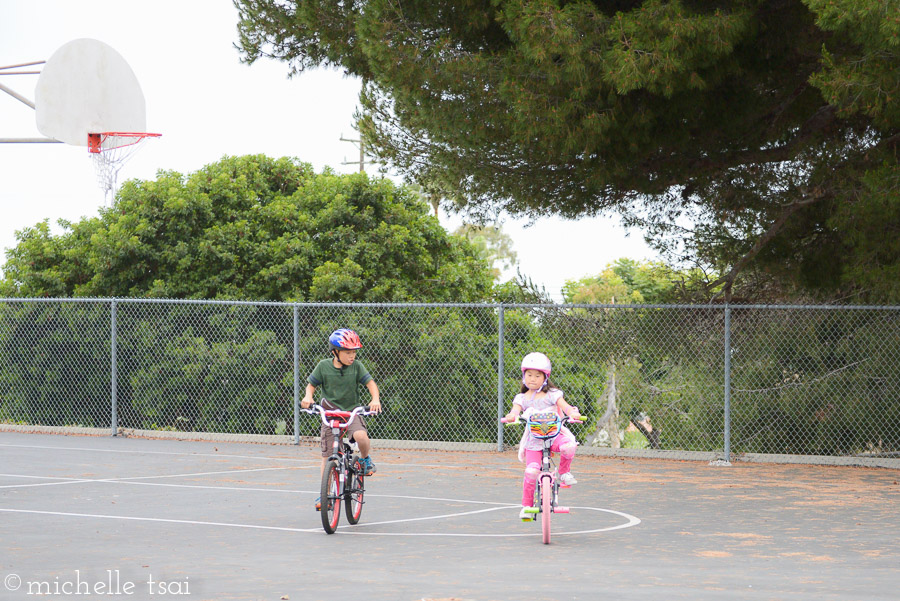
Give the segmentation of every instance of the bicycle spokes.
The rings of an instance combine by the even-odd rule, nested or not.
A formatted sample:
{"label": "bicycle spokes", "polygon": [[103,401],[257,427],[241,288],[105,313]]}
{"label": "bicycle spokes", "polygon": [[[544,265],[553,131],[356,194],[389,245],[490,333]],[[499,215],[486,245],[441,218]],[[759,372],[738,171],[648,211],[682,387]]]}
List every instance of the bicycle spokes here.
{"label": "bicycle spokes", "polygon": [[345,497],[346,501],[346,507],[345,507],[347,519],[350,524],[355,524],[359,521],[364,501],[364,476],[363,467],[356,456],[351,463],[352,469],[347,473],[346,493]]}

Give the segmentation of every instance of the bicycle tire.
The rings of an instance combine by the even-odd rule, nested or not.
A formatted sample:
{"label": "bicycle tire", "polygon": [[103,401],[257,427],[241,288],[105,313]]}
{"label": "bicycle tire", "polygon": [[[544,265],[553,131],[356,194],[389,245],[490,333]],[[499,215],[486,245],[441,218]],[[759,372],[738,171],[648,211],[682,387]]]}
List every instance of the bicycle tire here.
{"label": "bicycle tire", "polygon": [[541,490],[541,512],[542,534],[542,540],[544,544],[549,544],[551,539],[552,493],[552,488],[551,479],[548,475],[541,478],[540,486]]}
{"label": "bicycle tire", "polygon": [[345,497],[346,501],[345,508],[346,516],[349,523],[354,525],[358,523],[360,518],[363,506],[365,488],[364,483],[365,477],[358,457],[354,457],[352,463],[353,467],[347,478],[346,489],[347,493]]}
{"label": "bicycle tire", "polygon": [[332,534],[336,531],[340,519],[342,495],[340,488],[340,467],[338,461],[331,460],[326,463],[322,476],[320,495],[321,509],[320,514],[323,527],[328,534]]}

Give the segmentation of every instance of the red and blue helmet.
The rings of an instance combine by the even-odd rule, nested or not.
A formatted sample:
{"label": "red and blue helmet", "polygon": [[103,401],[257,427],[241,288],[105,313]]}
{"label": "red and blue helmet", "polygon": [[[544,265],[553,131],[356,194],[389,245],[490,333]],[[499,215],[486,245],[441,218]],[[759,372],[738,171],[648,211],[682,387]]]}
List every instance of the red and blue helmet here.
{"label": "red and blue helmet", "polygon": [[330,335],[328,340],[330,347],[334,350],[357,350],[362,348],[361,340],[355,331],[345,328],[341,328],[336,330]]}

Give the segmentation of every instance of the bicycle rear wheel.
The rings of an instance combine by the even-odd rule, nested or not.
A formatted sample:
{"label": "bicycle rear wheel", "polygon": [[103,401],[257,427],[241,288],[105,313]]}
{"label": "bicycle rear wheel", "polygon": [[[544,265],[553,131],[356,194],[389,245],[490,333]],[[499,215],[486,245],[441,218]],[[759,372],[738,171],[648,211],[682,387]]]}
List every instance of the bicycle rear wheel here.
{"label": "bicycle rear wheel", "polygon": [[348,474],[347,493],[345,509],[347,519],[350,524],[357,524],[360,518],[364,501],[364,472],[358,457],[354,457],[352,464],[352,473]]}
{"label": "bicycle rear wheel", "polygon": [[545,476],[540,480],[541,498],[541,509],[542,539],[544,544],[549,544],[551,539],[551,524],[552,506],[551,502],[553,494],[551,480],[550,476]]}
{"label": "bicycle rear wheel", "polygon": [[324,530],[329,534],[333,534],[336,530],[339,522],[341,509],[340,470],[338,461],[330,460],[326,464],[322,477],[321,488],[320,492],[321,496],[321,519]]}

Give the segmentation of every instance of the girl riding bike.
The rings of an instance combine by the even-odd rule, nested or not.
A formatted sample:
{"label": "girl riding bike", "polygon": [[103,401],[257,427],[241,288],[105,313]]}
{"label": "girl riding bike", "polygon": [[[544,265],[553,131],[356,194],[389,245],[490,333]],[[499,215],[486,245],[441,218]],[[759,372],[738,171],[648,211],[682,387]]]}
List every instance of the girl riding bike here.
{"label": "girl riding bike", "polygon": [[[522,359],[521,368],[523,376],[521,389],[514,399],[512,409],[505,417],[505,421],[516,421],[523,410],[542,411],[554,410],[561,416],[567,416],[577,421],[581,417],[578,409],[565,401],[562,392],[548,379],[551,372],[551,363],[548,357],[542,353],[535,352],[527,355]],[[524,521],[531,521],[533,514],[525,510],[532,507],[537,477],[541,468],[543,443],[531,435],[530,431],[526,428],[519,445],[519,459],[526,464],[523,482],[522,508],[518,517]],[[559,478],[562,486],[567,487],[577,483],[570,470],[577,446],[575,436],[563,425],[562,432],[553,442],[552,451],[560,453]]]}

